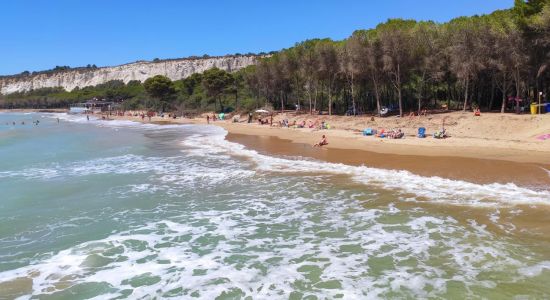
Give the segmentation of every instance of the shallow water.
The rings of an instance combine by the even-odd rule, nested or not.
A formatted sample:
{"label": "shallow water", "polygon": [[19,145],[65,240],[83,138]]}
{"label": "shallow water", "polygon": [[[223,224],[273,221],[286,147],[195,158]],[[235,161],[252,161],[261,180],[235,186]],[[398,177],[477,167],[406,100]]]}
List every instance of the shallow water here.
{"label": "shallow water", "polygon": [[0,114],[0,298],[81,299],[143,298],[266,299],[381,298],[468,297],[509,298],[513,296],[542,298],[550,296],[550,260],[548,230],[550,193],[507,184],[479,184],[440,178],[427,178],[406,172],[327,163],[296,157],[274,157],[261,154],[225,140],[225,131],[217,127],[190,125],[157,126],[120,121],[86,121],[84,117],[47,114]]}

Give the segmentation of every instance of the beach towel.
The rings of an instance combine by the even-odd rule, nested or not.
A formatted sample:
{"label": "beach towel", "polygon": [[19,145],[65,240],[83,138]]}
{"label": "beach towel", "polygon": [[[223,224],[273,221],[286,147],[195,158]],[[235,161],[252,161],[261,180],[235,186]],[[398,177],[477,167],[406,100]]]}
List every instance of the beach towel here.
{"label": "beach towel", "polygon": [[422,127],[418,128],[418,137],[421,138],[425,138],[426,136],[426,128]]}
{"label": "beach towel", "polygon": [[545,135],[538,136],[537,139],[540,140],[545,140],[550,139],[550,134],[543,134]]}
{"label": "beach towel", "polygon": [[365,130],[364,128],[363,135],[365,136],[369,136],[373,135],[373,131],[372,128],[366,128]]}

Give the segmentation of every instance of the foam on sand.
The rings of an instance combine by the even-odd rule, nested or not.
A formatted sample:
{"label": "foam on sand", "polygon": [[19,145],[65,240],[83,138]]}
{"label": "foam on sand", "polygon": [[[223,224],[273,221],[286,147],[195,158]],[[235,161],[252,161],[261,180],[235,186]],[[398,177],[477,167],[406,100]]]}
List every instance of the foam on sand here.
{"label": "foam on sand", "polygon": [[226,132],[221,132],[215,135],[195,135],[182,141],[183,145],[200,149],[208,153],[228,153],[232,155],[245,157],[252,160],[256,165],[256,170],[266,172],[300,173],[315,174],[321,173],[336,174],[343,174],[351,176],[355,181],[377,187],[399,191],[404,195],[411,194],[433,201],[447,204],[492,206],[525,204],[538,205],[550,205],[550,191],[537,191],[520,187],[512,183],[504,184],[495,183],[491,184],[477,184],[459,180],[454,180],[437,177],[427,177],[416,175],[406,171],[378,169],[365,166],[353,166],[300,159],[291,159],[268,156],[246,148],[242,145],[225,140]]}

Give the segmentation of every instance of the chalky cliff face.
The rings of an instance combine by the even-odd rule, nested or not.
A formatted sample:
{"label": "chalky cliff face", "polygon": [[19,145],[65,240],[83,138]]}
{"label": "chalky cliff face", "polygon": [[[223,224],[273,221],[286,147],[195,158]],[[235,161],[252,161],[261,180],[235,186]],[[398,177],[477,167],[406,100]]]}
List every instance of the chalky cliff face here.
{"label": "chalky cliff face", "polygon": [[122,80],[126,83],[132,80],[138,80],[142,82],[148,78],[157,75],[163,75],[173,80],[177,80],[185,78],[195,73],[200,73],[215,67],[231,72],[235,71],[256,63],[260,56],[230,56],[203,58],[196,58],[178,59],[155,62],[139,62],[123,65],[111,67],[105,67],[94,69],[87,69],[83,68],[57,72],[38,74],[27,76],[18,76],[0,77],[0,93],[5,94],[28,91],[34,89],[53,87],[62,87],[69,91],[77,87],[93,86],[113,80]]}

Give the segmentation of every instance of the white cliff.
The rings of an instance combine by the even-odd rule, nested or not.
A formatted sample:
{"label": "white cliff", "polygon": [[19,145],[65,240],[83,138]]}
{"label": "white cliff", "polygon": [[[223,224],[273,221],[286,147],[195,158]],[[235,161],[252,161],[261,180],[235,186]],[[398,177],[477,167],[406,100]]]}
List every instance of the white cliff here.
{"label": "white cliff", "polygon": [[62,87],[67,90],[70,91],[77,87],[93,86],[113,80],[121,80],[127,83],[132,80],[138,80],[142,82],[148,78],[157,75],[163,75],[173,80],[177,80],[185,78],[195,73],[201,73],[211,68],[216,67],[231,72],[241,69],[256,63],[259,57],[251,55],[244,55],[240,56],[231,56],[200,58],[189,58],[169,60],[165,60],[157,62],[138,62],[117,66],[96,68],[92,69],[82,68],[72,69],[64,71],[40,73],[26,76],[8,76],[0,77],[0,93],[5,95],[17,92],[29,91],[35,89],[51,87]]}

